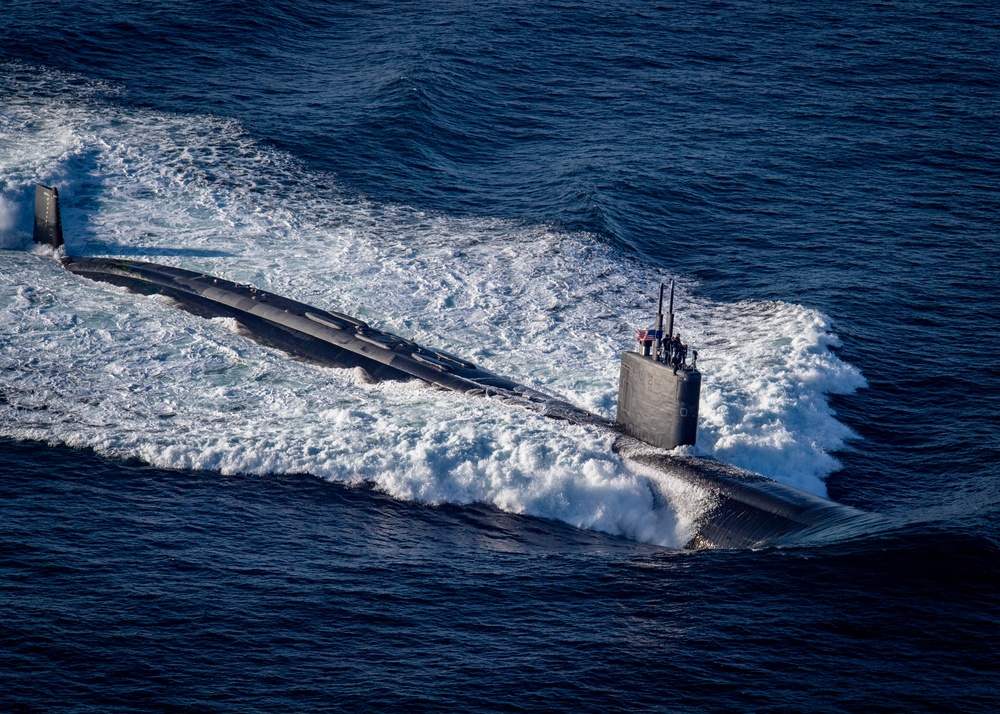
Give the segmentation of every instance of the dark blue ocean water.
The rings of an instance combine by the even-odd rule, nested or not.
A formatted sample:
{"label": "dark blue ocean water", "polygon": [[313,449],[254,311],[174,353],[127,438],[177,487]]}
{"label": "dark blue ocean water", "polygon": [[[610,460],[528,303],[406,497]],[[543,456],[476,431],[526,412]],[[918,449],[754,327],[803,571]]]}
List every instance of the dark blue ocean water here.
{"label": "dark blue ocean water", "polygon": [[[1000,306],[1000,11],[991,3],[856,3],[532,4],[253,2],[8,2],[0,10],[0,228],[6,239],[0,392],[5,419],[0,461],[0,711],[537,711],[994,711],[1000,706],[1000,615],[1000,342],[996,315]],[[32,181],[57,180],[68,186],[67,225],[102,249],[124,242],[124,233],[195,226],[157,256],[193,261],[237,253],[247,279],[321,268],[323,259],[291,248],[278,259],[250,209],[264,205],[305,242],[313,229],[296,222],[308,206],[323,230],[357,237],[358,262],[400,254],[399,278],[449,262],[483,280],[515,316],[540,299],[476,251],[490,251],[490,229],[540,239],[492,246],[520,259],[576,266],[580,284],[664,269],[718,314],[780,316],[793,305],[828,317],[835,357],[864,375],[866,388],[828,388],[837,420],[858,438],[826,440],[794,406],[783,407],[791,437],[839,460],[825,480],[830,498],[887,515],[893,527],[849,542],[757,551],[688,552],[639,542],[630,528],[575,528],[573,490],[530,503],[532,463],[545,481],[552,469],[512,450],[457,446],[444,433],[404,443],[424,406],[394,410],[382,449],[435,450],[425,481],[396,488],[364,452],[282,461],[278,439],[268,455],[267,432],[281,426],[247,420],[247,435],[265,445],[248,455],[232,442],[205,447],[193,426],[173,427],[186,413],[217,413],[182,396],[131,422],[142,401],[102,409],[79,374],[126,374],[134,367],[124,356],[96,364],[74,340],[87,315],[48,317],[50,276],[17,246]],[[440,485],[445,476],[480,460],[527,473],[512,501]],[[178,315],[196,356],[155,368],[160,381],[213,380],[218,357],[199,351],[200,323]],[[146,309],[119,295],[100,339],[158,342]],[[251,238],[220,248],[197,237],[219,231],[213,220]],[[764,418],[741,432],[759,455],[770,433]],[[267,373],[253,374],[256,402],[280,398]],[[452,313],[420,305],[413,332]],[[784,382],[762,369],[757,397]],[[625,306],[583,302],[576,308],[594,315]],[[500,428],[541,445],[533,426]],[[798,472],[776,457],[764,462],[780,476]],[[307,425],[312,411],[280,407]],[[349,278],[356,292],[369,273]]]}

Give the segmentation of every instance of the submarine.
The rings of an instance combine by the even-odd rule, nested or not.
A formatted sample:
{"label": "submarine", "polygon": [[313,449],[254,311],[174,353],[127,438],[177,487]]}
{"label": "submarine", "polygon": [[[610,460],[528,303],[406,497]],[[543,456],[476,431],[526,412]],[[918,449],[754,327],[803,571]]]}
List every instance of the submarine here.
{"label": "submarine", "polygon": [[[249,338],[301,360],[331,367],[359,369],[368,382],[420,380],[434,387],[501,401],[555,419],[614,431],[614,449],[625,461],[663,473],[706,491],[711,504],[699,518],[687,548],[753,548],[798,543],[808,539],[840,537],[869,529],[880,517],[820,497],[714,459],[671,453],[678,446],[696,444],[701,378],[695,350],[689,364],[686,347],[674,333],[673,284],[666,314],[663,310],[664,286],[661,282],[655,328],[636,332],[637,350],[621,353],[618,412],[614,421],[494,373],[456,355],[375,328],[364,321],[337,311],[315,307],[247,285],[206,274],[149,262],[112,258],[70,257],[63,248],[60,261],[67,270],[79,276],[120,286],[138,294],[167,296],[180,307],[199,316],[233,318]],[[37,184],[35,195],[33,241],[57,251],[64,243],[57,188]]]}

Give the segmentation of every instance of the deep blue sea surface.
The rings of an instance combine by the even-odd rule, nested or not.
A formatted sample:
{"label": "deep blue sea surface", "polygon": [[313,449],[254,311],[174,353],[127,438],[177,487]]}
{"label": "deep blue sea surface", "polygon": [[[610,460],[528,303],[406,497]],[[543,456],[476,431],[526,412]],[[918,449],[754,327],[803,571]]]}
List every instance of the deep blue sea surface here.
{"label": "deep blue sea surface", "polygon": [[[7,0],[0,9],[0,711],[671,711],[992,712],[1000,709],[1000,130],[1000,9],[990,2],[390,3]],[[886,527],[847,540],[744,551],[682,549],[704,503],[684,489],[656,498],[664,484],[619,459],[601,432],[410,385],[367,385],[352,372],[307,366],[247,340],[231,325],[71,275],[29,241],[34,182],[59,185],[68,247],[76,255],[121,255],[211,272],[359,316],[610,416],[617,399],[617,354],[650,319],[658,281],[677,279],[679,323],[705,375],[698,453],[883,516]]]}

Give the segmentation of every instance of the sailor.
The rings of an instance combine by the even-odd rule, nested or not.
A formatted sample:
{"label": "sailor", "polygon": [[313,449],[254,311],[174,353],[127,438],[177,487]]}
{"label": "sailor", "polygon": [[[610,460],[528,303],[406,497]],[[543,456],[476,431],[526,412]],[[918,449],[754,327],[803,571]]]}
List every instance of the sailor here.
{"label": "sailor", "polygon": [[673,366],[675,375],[680,366],[682,358],[682,350],[683,346],[681,342],[679,333],[670,340],[670,364]]}

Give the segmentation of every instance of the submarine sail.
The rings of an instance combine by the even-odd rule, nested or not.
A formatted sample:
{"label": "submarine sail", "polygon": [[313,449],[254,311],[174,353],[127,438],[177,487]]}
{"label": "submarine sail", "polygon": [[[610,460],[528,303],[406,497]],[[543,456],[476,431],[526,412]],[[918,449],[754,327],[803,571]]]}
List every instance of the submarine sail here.
{"label": "submarine sail", "polygon": [[619,387],[619,402],[616,423],[628,434],[656,447],[669,450],[682,445],[696,444],[698,411],[700,397],[701,375],[696,366],[696,359],[687,364],[687,347],[673,331],[673,318],[674,287],[672,280],[667,320],[667,331],[663,330],[664,318],[662,309],[664,284],[660,283],[660,295],[656,326],[653,330],[640,330],[637,334],[640,352],[622,352]]}

